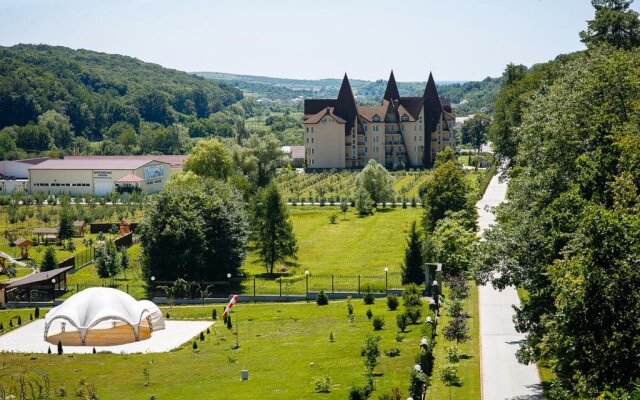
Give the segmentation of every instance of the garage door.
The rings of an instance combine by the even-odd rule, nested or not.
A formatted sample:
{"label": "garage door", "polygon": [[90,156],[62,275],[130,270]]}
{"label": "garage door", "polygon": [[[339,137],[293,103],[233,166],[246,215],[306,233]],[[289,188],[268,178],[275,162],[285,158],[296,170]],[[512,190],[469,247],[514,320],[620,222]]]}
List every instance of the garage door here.
{"label": "garage door", "polygon": [[113,189],[113,185],[112,182],[94,182],[94,194],[101,196],[103,196],[111,193]]}

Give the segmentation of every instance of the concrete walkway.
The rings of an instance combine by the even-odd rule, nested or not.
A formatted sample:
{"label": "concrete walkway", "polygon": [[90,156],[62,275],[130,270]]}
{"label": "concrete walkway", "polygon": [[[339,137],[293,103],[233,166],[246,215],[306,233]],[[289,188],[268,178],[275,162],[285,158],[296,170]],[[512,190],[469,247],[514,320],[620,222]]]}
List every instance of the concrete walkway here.
{"label": "concrete walkway", "polygon": [[[513,322],[514,311],[512,305],[520,306],[520,302],[515,288],[509,287],[502,291],[495,289],[490,284],[479,287],[479,308],[481,352],[481,376],[482,398],[486,400],[527,400],[542,399],[542,387],[536,366],[518,364],[515,354],[520,342],[524,339],[524,335],[516,332]],[[497,174],[491,181],[484,196],[477,204],[481,232],[494,223],[495,217],[490,211],[486,211],[485,207],[494,207],[501,203],[505,198],[507,186],[506,182],[500,182]]]}

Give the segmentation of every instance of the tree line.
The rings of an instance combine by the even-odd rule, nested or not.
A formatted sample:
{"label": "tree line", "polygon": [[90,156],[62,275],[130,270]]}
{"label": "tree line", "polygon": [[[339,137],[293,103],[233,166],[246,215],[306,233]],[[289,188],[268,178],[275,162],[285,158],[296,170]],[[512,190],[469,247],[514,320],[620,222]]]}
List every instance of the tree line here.
{"label": "tree line", "polygon": [[517,354],[520,361],[546,363],[556,375],[547,396],[554,399],[593,398],[637,399],[640,380],[640,223],[640,81],[640,21],[629,0],[592,0],[596,15],[580,35],[588,50],[558,57],[553,61],[530,68],[514,65],[507,66],[502,87],[497,97],[490,136],[500,155],[509,162],[509,201],[498,208],[496,225],[487,232],[478,252],[476,276],[481,281],[490,281],[499,288],[512,284],[525,290],[528,295],[516,311],[515,322],[517,330],[527,335]]}

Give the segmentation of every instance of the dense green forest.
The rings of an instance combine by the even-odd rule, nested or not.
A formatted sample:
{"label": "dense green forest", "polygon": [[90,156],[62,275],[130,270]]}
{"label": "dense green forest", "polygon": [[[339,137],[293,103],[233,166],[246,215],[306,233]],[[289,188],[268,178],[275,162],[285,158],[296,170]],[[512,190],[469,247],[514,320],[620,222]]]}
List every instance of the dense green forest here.
{"label": "dense green forest", "polygon": [[515,285],[526,293],[514,319],[516,330],[527,334],[518,352],[519,361],[547,365],[555,376],[545,397],[553,399],[638,399],[640,393],[640,201],[640,21],[629,0],[592,0],[596,16],[579,36],[588,47],[586,51],[559,56],[553,61],[529,68],[519,65],[508,65],[495,104],[490,136],[498,153],[510,164],[508,202],[497,208],[497,224],[488,231],[479,251],[477,276],[481,281],[490,280],[499,287]]}
{"label": "dense green forest", "polygon": [[[332,79],[306,80],[278,78],[211,72],[196,72],[196,74],[217,82],[229,84],[242,90],[246,95],[255,96],[269,101],[278,102],[301,110],[300,98],[335,98],[338,93],[342,79]],[[480,112],[491,113],[493,101],[500,86],[501,78],[488,78],[481,81],[457,82],[437,82],[438,89],[441,96],[450,99],[456,106],[457,115],[463,116]],[[370,81],[355,79],[350,79],[351,86],[360,104],[376,104],[380,102],[386,88],[387,80]],[[398,87],[401,95],[408,96],[421,96],[427,82],[398,82]]]}
{"label": "dense green forest", "polygon": [[[241,91],[228,85],[214,82],[186,73],[143,62],[134,58],[97,52],[42,45],[18,45],[11,47],[0,47],[0,141],[0,156],[9,158],[51,151],[63,152],[75,147],[84,152],[95,151],[105,154],[141,152],[148,153],[156,152],[165,153],[186,151],[189,136],[202,134],[202,125],[207,125],[211,116],[226,109],[243,98]],[[100,147],[91,149],[90,142],[100,141]]]}

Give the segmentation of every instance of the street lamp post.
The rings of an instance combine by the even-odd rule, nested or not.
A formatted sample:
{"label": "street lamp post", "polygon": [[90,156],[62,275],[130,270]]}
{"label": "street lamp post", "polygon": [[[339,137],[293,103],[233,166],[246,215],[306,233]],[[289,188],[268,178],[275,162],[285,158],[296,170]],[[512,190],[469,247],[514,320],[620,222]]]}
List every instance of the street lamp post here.
{"label": "street lamp post", "polygon": [[308,300],[309,288],[309,284],[308,286],[309,280],[309,271],[307,270],[305,270],[305,274],[306,288],[306,300]]}
{"label": "street lamp post", "polygon": [[52,280],[51,278],[52,288],[52,302],[55,302],[55,286],[56,280],[54,277]]}
{"label": "street lamp post", "polygon": [[435,315],[438,316],[439,314],[439,285],[437,280],[434,280],[432,285],[433,289],[433,294],[435,302],[435,308],[436,306]]}
{"label": "street lamp post", "polygon": [[384,268],[385,274],[385,293],[388,293],[388,271],[389,271],[388,267],[386,267]]}
{"label": "street lamp post", "polygon": [[151,276],[150,278],[151,282],[151,287],[152,289],[151,294],[151,299],[152,301],[155,296],[156,291],[155,284],[155,276]]}

